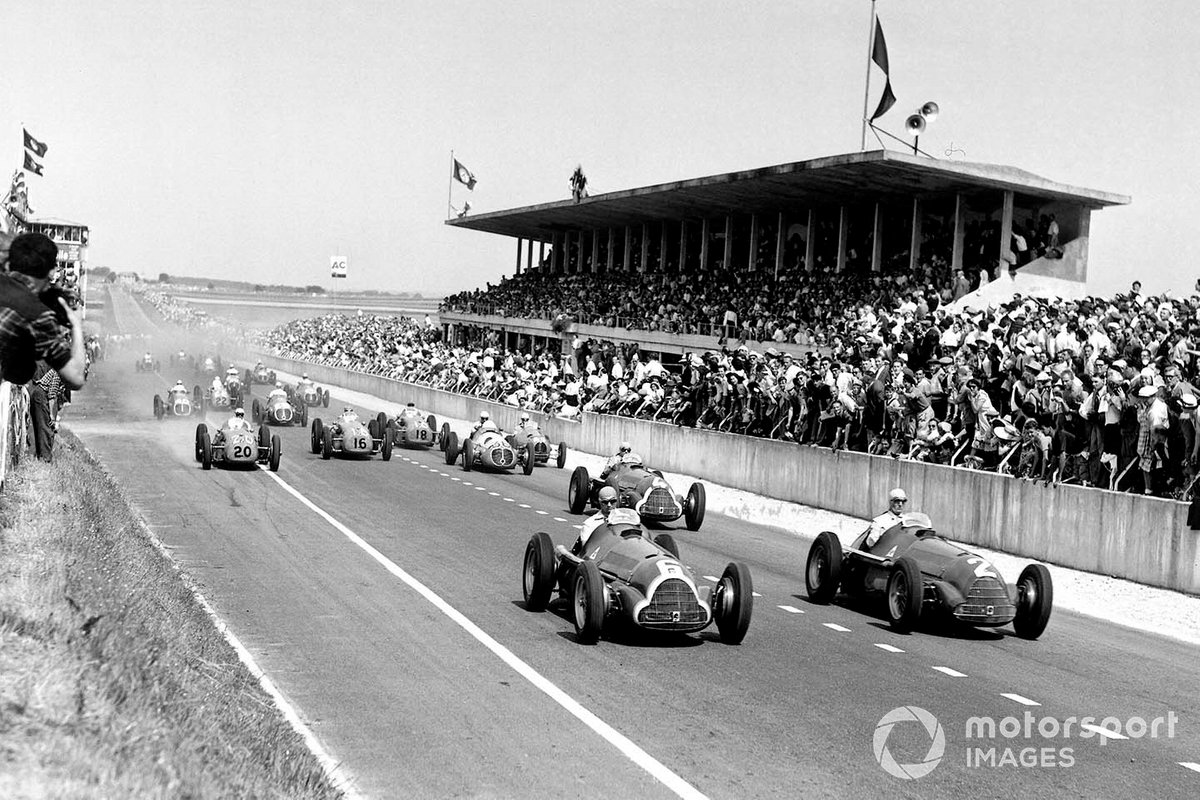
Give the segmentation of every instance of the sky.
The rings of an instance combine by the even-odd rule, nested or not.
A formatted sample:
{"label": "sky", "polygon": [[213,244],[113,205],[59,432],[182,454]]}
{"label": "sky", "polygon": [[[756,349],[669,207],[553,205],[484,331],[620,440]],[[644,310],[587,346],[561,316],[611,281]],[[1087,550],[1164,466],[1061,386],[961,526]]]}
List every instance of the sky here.
{"label": "sky", "polygon": [[[28,176],[30,203],[40,217],[64,218],[91,226],[90,265],[142,272],[330,286],[329,257],[346,255],[350,273],[335,288],[447,293],[492,283],[515,268],[515,240],[445,226],[452,152],[479,180],[472,193],[455,183],[450,203],[479,213],[568,198],[570,172],[582,164],[592,194],[858,151],[870,34],[870,0],[757,0],[753,3],[633,0],[326,2],[119,0],[67,2],[6,3],[0,42],[0,180],[22,165],[22,125],[47,145],[44,177]],[[953,0],[878,0],[897,105],[877,123],[900,136],[905,117],[930,99],[942,110],[920,141],[931,155],[1019,167],[1054,181],[1132,196],[1132,205],[1098,211],[1092,218],[1089,289],[1100,294],[1124,290],[1136,276],[1149,291],[1190,289],[1199,275],[1200,159],[1193,151],[1200,131],[1200,6],[1181,0],[1008,0],[990,3]],[[872,69],[871,108],[882,89],[882,75]]]}

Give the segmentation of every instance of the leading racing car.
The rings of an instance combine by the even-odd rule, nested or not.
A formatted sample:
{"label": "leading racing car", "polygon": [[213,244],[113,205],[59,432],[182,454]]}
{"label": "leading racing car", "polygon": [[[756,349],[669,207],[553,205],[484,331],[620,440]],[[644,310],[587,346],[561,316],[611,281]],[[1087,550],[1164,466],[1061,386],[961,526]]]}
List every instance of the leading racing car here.
{"label": "leading racing car", "polygon": [[287,396],[282,394],[274,394],[267,398],[265,402],[260,402],[256,397],[252,403],[252,417],[256,423],[264,423],[270,425],[295,425],[303,427],[308,425],[308,415],[306,406],[300,405],[298,409],[294,406]]}
{"label": "leading racing car", "polygon": [[476,468],[484,468],[496,470],[512,470],[519,466],[526,476],[532,474],[536,461],[532,444],[528,444],[521,450],[516,450],[501,430],[494,427],[482,427],[477,429],[463,441],[460,449],[458,435],[451,431],[445,438],[445,463],[452,466],[461,454],[464,471],[470,471]]}
{"label": "leading racing car", "polygon": [[250,427],[232,428],[227,424],[217,431],[215,435],[210,434],[206,423],[199,423],[196,430],[196,440],[195,457],[204,470],[210,470],[214,464],[251,467],[264,462],[273,473],[278,471],[282,449],[280,437],[270,435],[265,426],[260,426],[256,432]]}
{"label": "leading racing car", "polygon": [[698,586],[694,572],[679,560],[679,550],[671,534],[663,533],[651,540],[633,509],[618,508],[593,532],[579,553],[555,544],[546,532],[534,533],[526,548],[523,564],[523,590],[526,608],[535,612],[545,610],[557,585],[561,598],[569,602],[578,641],[587,644],[596,643],[609,619],[619,619],[640,629],[670,633],[688,633],[702,630],[715,620],[722,643],[739,644],[745,637],[752,617],[753,589],[749,570],[743,563],[729,562],[716,586]]}
{"label": "leading racing car", "polygon": [[1029,564],[1021,573],[1015,585],[1008,585],[997,569],[985,559],[935,533],[930,517],[921,513],[906,513],[868,549],[864,546],[869,529],[858,536],[849,548],[844,549],[835,533],[821,532],[810,548],[805,572],[807,593],[814,603],[830,603],[840,590],[849,596],[870,599],[882,597],[886,615],[895,629],[909,632],[924,619],[938,615],[969,626],[996,627],[1011,623],[1018,637],[1036,640],[1045,630],[1052,610],[1053,588],[1049,571],[1043,564]]}
{"label": "leading racing car", "polygon": [[591,479],[586,467],[580,466],[573,471],[568,488],[568,507],[573,514],[583,513],[588,506],[598,507],[597,496],[600,489],[607,484],[617,490],[620,506],[636,510],[645,522],[660,523],[671,522],[683,516],[688,530],[698,531],[704,520],[706,505],[706,493],[704,485],[698,481],[692,483],[686,497],[675,494],[660,472],[646,468],[637,456],[628,456],[627,460],[614,466],[603,480]]}

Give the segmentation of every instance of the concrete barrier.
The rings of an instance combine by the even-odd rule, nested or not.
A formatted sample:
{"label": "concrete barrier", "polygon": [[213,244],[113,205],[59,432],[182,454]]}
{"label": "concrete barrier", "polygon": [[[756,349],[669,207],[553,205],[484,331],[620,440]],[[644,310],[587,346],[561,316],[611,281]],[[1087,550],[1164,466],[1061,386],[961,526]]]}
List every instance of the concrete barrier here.
{"label": "concrete barrier", "polygon": [[[535,414],[549,438],[587,453],[610,454],[618,442],[627,441],[654,466],[770,497],[862,517],[870,517],[884,509],[888,490],[900,485],[910,494],[912,508],[929,514],[941,532],[958,541],[1047,562],[1200,595],[1200,532],[1187,529],[1187,503],[1075,486],[1046,486],[985,472],[812,447],[608,415],[585,414],[576,422]],[[290,372],[306,371],[313,380],[371,394],[400,405],[410,401],[435,414],[472,420],[485,408],[502,428],[514,427],[520,410],[509,406],[377,376],[261,354],[269,367]]]}

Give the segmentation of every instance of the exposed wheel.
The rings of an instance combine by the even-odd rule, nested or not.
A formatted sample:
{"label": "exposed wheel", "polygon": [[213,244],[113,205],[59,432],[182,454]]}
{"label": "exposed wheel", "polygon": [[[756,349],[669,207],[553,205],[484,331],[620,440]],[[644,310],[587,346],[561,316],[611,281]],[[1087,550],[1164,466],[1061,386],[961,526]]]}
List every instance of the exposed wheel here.
{"label": "exposed wheel", "polygon": [[523,590],[526,609],[533,612],[543,611],[547,606],[555,585],[554,550],[551,538],[546,532],[537,532],[531,537],[525,552],[523,568]]}
{"label": "exposed wheel", "polygon": [[840,541],[836,535],[831,532],[821,532],[810,548],[807,560],[805,576],[808,596],[815,603],[826,604],[832,601],[836,595],[839,586],[842,557],[842,549]]}
{"label": "exposed wheel", "polygon": [[164,409],[163,402],[160,396],[156,394],[153,399],[153,412],[156,419],[161,420],[164,415]]}
{"label": "exposed wheel", "polygon": [[578,641],[582,644],[595,644],[600,637],[607,609],[604,582],[596,563],[591,560],[585,560],[576,568],[573,597],[574,622]]}
{"label": "exposed wheel", "polygon": [[267,451],[270,447],[270,434],[266,426],[260,426],[258,430],[257,444],[261,451]]}
{"label": "exposed wheel", "polygon": [[463,469],[468,472],[472,470],[473,466],[473,461],[474,451],[472,443],[469,438],[463,445],[461,449],[462,453]]}
{"label": "exposed wheel", "polygon": [[558,447],[556,463],[557,468],[561,469],[564,468],[567,460],[568,447],[565,442],[559,442]]}
{"label": "exposed wheel", "polygon": [[379,412],[376,417],[376,423],[380,434],[387,429],[388,423],[386,412]]}
{"label": "exposed wheel", "polygon": [[381,447],[381,456],[383,461],[389,461],[392,455],[393,449],[394,431],[390,423],[385,426],[383,433],[383,439]]}
{"label": "exposed wheel", "polygon": [[440,436],[438,436],[438,447],[442,448],[442,453],[446,452],[446,441],[450,436],[450,422],[442,422],[442,432]]}
{"label": "exposed wheel", "polygon": [[377,419],[369,419],[367,425],[369,434],[373,441],[378,441],[381,437],[381,430]]}
{"label": "exposed wheel", "polygon": [[590,486],[590,478],[586,467],[578,465],[573,472],[568,486],[568,506],[571,513],[576,514],[583,513],[587,505]]}
{"label": "exposed wheel", "polygon": [[252,405],[252,419],[256,424],[260,424],[262,421],[262,408],[260,402],[255,398]]}
{"label": "exposed wheel", "polygon": [[458,454],[458,442],[457,435],[453,432],[447,430],[442,441],[442,447],[445,457],[445,462],[448,466],[454,464]]}
{"label": "exposed wheel", "polygon": [[298,416],[298,425],[302,427],[308,425],[308,410],[307,405],[301,404]]}
{"label": "exposed wheel", "polygon": [[203,409],[204,406],[203,391],[199,385],[195,385],[193,392],[193,404],[196,409]]}
{"label": "exposed wheel", "polygon": [[426,423],[431,433],[436,432],[437,430],[437,421],[436,417],[432,414],[427,416]]}
{"label": "exposed wheel", "polygon": [[161,361],[155,361],[153,367],[154,373],[161,373]]}
{"label": "exposed wheel", "polygon": [[533,474],[536,463],[536,458],[533,443],[527,443],[523,451],[524,455],[523,471],[526,476]]}
{"label": "exposed wheel", "polygon": [[724,570],[722,577],[714,591],[713,610],[721,641],[726,644],[740,644],[746,635],[752,617],[753,597],[752,580],[748,567],[738,562],[731,562]]}
{"label": "exposed wheel", "polygon": [[207,470],[211,469],[213,461],[213,455],[211,439],[207,431],[205,431],[201,440],[201,461],[202,469]]}
{"label": "exposed wheel", "polygon": [[700,528],[704,520],[706,505],[706,494],[704,485],[699,482],[694,482],[689,489],[684,508],[685,523],[688,530],[695,531]]}
{"label": "exposed wheel", "polygon": [[333,457],[333,431],[326,428],[324,433],[321,437],[321,457],[327,461]]}
{"label": "exposed wheel", "polygon": [[277,435],[271,436],[269,458],[268,464],[271,472],[278,472],[282,449],[281,438]]}
{"label": "exposed wheel", "polygon": [[311,439],[310,437],[311,450],[313,454],[319,453],[321,449],[323,438],[324,427],[321,419],[318,417],[312,420],[311,427]]}
{"label": "exposed wheel", "polygon": [[919,565],[914,559],[908,556],[902,556],[894,564],[887,583],[886,602],[889,620],[895,629],[904,632],[914,630],[920,619],[923,602],[923,582]]}
{"label": "exposed wheel", "polygon": [[680,551],[677,543],[672,534],[667,533],[663,533],[654,537],[654,542],[661,548],[667,551],[676,559],[680,559]]}
{"label": "exposed wheel", "polygon": [[328,408],[330,403],[330,397],[329,390],[327,389],[323,391],[321,400],[323,407]]}
{"label": "exposed wheel", "polygon": [[244,385],[247,387],[252,387],[254,384],[253,374],[248,368],[245,372],[245,376]]}
{"label": "exposed wheel", "polygon": [[1019,637],[1032,640],[1038,638],[1044,631],[1051,615],[1053,600],[1053,587],[1049,570],[1042,564],[1030,564],[1023,569],[1017,582],[1017,612],[1013,622],[1014,629]]}
{"label": "exposed wheel", "polygon": [[203,422],[197,425],[195,437],[195,460],[199,463],[202,459],[202,438],[207,432],[207,427]]}

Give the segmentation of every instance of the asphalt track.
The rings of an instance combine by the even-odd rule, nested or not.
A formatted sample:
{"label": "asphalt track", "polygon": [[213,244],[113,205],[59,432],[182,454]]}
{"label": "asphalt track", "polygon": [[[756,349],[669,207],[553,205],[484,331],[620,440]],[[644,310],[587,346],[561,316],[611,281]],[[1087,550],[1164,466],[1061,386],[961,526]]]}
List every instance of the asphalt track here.
{"label": "asphalt track", "polygon": [[[530,533],[546,529],[558,543],[572,542],[580,520],[565,509],[568,470],[538,469],[533,475],[483,474],[445,465],[440,452],[397,450],[391,462],[323,460],[309,452],[307,429],[279,428],[284,450],[280,472],[201,470],[191,453],[195,421],[154,421],[150,397],[176,378],[165,365],[179,335],[166,328],[153,330],[163,375],[133,373],[133,351],[100,364],[68,413],[70,426],[120,481],[151,527],[364,795],[376,797],[875,797],[1195,797],[1200,795],[1200,653],[1196,647],[1058,610],[1039,642],[1000,633],[934,629],[899,636],[871,609],[809,604],[802,573],[808,538],[711,514],[700,531],[673,530],[685,562],[705,576],[718,576],[730,560],[748,564],[757,594],[751,631],[740,647],[719,644],[714,631],[667,642],[619,633],[591,647],[578,644],[564,610],[535,614],[523,609],[519,567]],[[907,781],[886,773],[876,760],[879,744],[900,764],[920,764],[930,752],[931,736],[916,722],[876,731],[885,713],[906,705],[928,710],[942,726],[943,759],[924,777]],[[1015,718],[1022,726],[1031,713],[1031,735],[967,740],[968,717]],[[137,333],[152,325],[124,294],[114,293],[109,323]],[[1069,717],[1087,717],[1130,738],[1081,734],[1077,721],[1065,739],[1060,728]],[[1125,720],[1171,718],[1153,738]],[[995,748],[996,767],[967,761],[974,747]],[[1009,747],[1019,763],[1000,765]]]}

